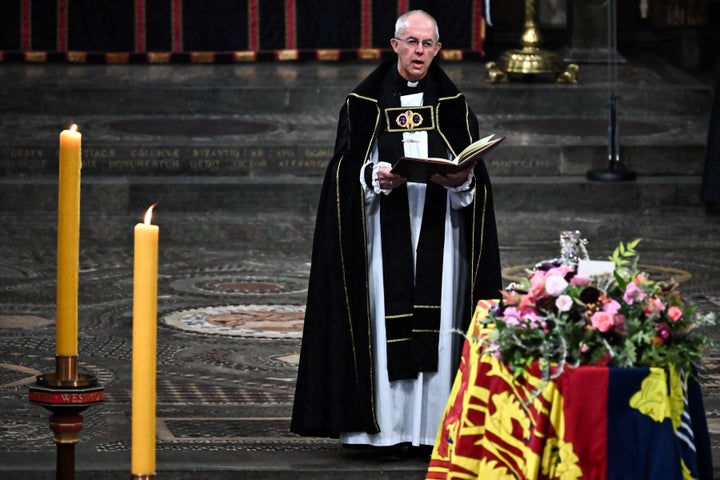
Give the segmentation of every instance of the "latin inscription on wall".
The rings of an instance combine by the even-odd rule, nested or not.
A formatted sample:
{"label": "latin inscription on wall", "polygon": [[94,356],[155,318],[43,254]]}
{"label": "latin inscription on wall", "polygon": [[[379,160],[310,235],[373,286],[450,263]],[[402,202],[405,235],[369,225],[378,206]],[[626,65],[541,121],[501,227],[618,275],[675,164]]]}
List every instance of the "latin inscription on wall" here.
{"label": "latin inscription on wall", "polygon": [[[83,174],[132,175],[161,175],[165,174],[208,175],[288,175],[311,176],[322,175],[333,153],[332,149],[313,146],[253,146],[249,147],[219,146],[135,147],[107,147],[97,148],[84,145],[82,154]],[[0,174],[57,174],[57,149],[40,147],[13,147],[4,149],[0,148]],[[485,159],[490,175],[544,175],[556,173],[559,167],[557,160],[539,156],[524,156],[502,155],[498,152]]]}
{"label": "latin inscription on wall", "polygon": [[[312,146],[274,147],[195,146],[163,147],[108,147],[98,148],[83,145],[82,154],[83,174],[155,175],[172,174],[229,175],[322,175],[333,153],[332,149]],[[58,167],[58,149],[38,147],[10,147],[0,151],[0,171],[4,174],[56,174]]]}

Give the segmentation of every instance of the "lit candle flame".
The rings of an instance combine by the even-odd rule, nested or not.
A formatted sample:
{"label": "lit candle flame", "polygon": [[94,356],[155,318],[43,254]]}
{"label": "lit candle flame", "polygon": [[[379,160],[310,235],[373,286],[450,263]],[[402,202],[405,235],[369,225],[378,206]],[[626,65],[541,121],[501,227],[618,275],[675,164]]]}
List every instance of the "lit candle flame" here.
{"label": "lit candle flame", "polygon": [[78,128],[77,124],[73,124],[72,126],[71,124],[70,131],[75,132],[79,129]]}
{"label": "lit candle flame", "polygon": [[156,202],[155,204],[151,205],[146,212],[145,216],[144,217],[144,224],[148,225],[151,224],[152,212],[153,208],[156,206]]}

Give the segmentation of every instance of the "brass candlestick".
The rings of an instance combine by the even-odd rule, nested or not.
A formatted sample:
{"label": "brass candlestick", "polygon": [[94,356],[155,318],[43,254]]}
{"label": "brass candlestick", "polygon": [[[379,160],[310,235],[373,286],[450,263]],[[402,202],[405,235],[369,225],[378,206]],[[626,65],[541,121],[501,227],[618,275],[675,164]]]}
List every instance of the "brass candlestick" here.
{"label": "brass candlestick", "polygon": [[56,356],[56,369],[54,373],[37,375],[35,383],[29,388],[29,402],[43,406],[53,414],[49,418],[49,425],[55,436],[54,441],[57,445],[56,480],[75,480],[75,463],[74,446],[79,440],[79,434],[83,426],[83,417],[79,414],[90,406],[104,401],[104,389],[98,382],[94,375],[86,374],[79,374],[77,368],[77,356]]}
{"label": "brass candlestick", "polygon": [[540,38],[535,19],[536,13],[535,0],[525,0],[525,15],[524,32],[521,38],[521,49],[510,50],[503,53],[500,58],[498,64],[489,61],[486,66],[491,83],[507,82],[511,74],[520,75],[555,75],[556,83],[577,83],[578,72],[579,68],[576,64],[569,64],[566,68],[560,55],[556,53],[540,49]]}

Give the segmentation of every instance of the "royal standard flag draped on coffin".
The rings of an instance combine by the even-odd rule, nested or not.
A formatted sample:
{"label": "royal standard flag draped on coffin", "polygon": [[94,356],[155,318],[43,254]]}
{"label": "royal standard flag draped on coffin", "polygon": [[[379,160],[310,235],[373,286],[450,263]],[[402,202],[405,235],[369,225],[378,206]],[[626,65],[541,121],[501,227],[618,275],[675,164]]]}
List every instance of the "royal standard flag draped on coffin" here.
{"label": "royal standard flag draped on coffin", "polygon": [[[481,353],[479,345],[470,338],[465,342],[461,365],[439,430],[426,479],[537,479],[588,480],[653,478],[674,479],[712,479],[712,468],[709,439],[700,390],[696,381],[675,369],[586,367],[566,369],[555,379],[544,379],[537,365],[517,378],[493,356]],[[476,317],[469,332],[482,336]]]}

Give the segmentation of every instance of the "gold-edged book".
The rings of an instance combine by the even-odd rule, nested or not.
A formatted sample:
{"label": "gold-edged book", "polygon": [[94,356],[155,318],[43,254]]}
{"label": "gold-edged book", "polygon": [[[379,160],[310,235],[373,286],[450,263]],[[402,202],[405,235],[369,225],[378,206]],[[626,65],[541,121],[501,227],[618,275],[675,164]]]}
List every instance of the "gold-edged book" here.
{"label": "gold-edged book", "polygon": [[453,159],[446,159],[434,157],[426,158],[400,157],[393,166],[391,172],[403,176],[410,182],[427,183],[432,175],[436,173],[444,174],[453,173],[460,171],[467,167],[474,159],[488,153],[503,141],[505,140],[505,136],[494,138],[494,135],[490,135],[470,144]]}

